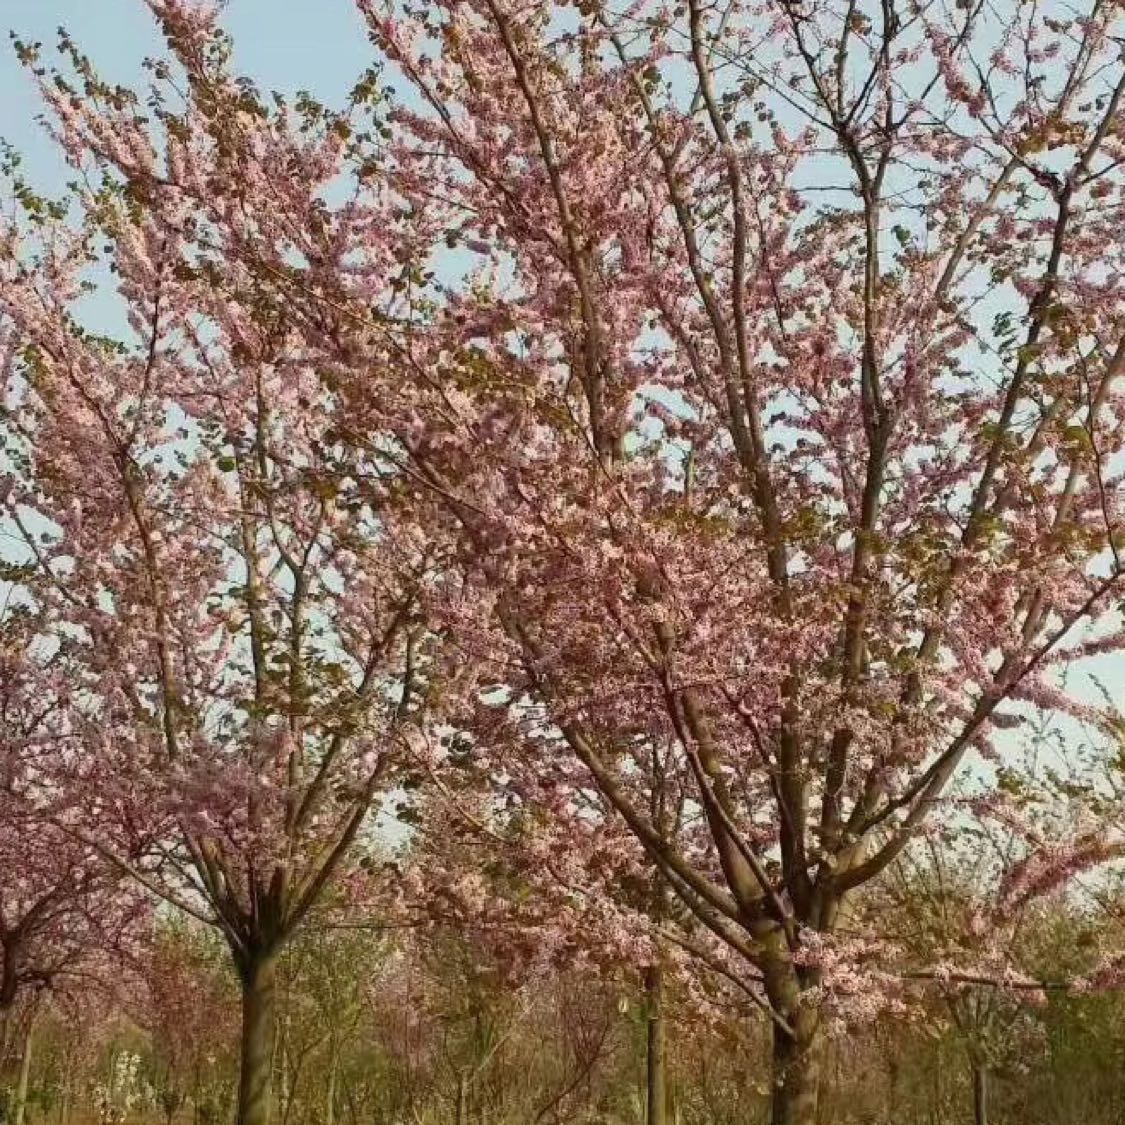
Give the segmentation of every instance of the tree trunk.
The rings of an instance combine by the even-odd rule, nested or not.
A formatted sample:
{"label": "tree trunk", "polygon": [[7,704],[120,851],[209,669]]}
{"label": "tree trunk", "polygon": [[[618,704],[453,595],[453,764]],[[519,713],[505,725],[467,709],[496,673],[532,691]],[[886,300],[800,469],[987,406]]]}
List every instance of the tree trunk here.
{"label": "tree trunk", "polygon": [[241,1002],[242,1010],[241,1053],[237,1119],[237,1125],[269,1125],[271,1114],[272,1068],[275,1033],[275,962],[273,956],[251,957],[240,969],[242,984]]}
{"label": "tree trunk", "polygon": [[987,1067],[979,1063],[973,1063],[973,1085],[974,1125],[988,1125],[988,1098],[989,1088]]}
{"label": "tree trunk", "polygon": [[646,1010],[646,1125],[667,1125],[666,1034],[663,1006],[664,993],[662,968],[657,964],[645,969],[644,979]]}
{"label": "tree trunk", "polygon": [[899,1086],[899,1078],[900,1072],[899,1061],[894,1052],[894,1045],[890,1044],[887,1051],[888,1085],[888,1108],[891,1121],[898,1120]]}
{"label": "tree trunk", "polygon": [[70,1117],[71,1087],[71,1080],[68,1066],[67,1073],[63,1080],[61,1096],[59,1104],[58,1125],[69,1125]]}
{"label": "tree trunk", "polygon": [[276,1029],[273,1041],[271,1055],[276,1061],[276,1090],[280,1113],[281,1125],[288,1125],[290,1116],[292,1102],[291,1095],[293,1080],[291,1073],[291,1061],[289,1049],[290,1023],[290,1011],[286,1004],[284,1015]]}
{"label": "tree trunk", "polygon": [[32,1050],[32,1035],[33,1029],[32,1022],[29,1018],[24,1037],[21,1054],[20,1067],[14,1101],[13,1125],[24,1125],[25,1120],[30,1077]]}
{"label": "tree trunk", "polygon": [[788,1021],[795,1034],[790,1034],[778,1026],[773,1029],[771,1125],[816,1125],[821,1073],[821,1044],[817,1029],[817,1012],[798,1010],[790,1013]]}
{"label": "tree trunk", "polygon": [[467,1073],[463,1071],[458,1074],[458,1082],[456,1106],[456,1125],[468,1125],[468,1093],[469,1081]]}
{"label": "tree trunk", "polygon": [[335,1109],[338,1063],[337,1050],[334,1044],[331,1049],[331,1056],[325,1102],[325,1125],[335,1125]]}

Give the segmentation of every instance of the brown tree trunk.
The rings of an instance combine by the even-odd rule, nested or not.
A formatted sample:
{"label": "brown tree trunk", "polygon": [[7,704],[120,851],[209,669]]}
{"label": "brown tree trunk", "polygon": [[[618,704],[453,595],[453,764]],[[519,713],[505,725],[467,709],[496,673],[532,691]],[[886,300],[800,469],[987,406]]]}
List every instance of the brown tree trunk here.
{"label": "brown tree trunk", "polygon": [[13,1125],[24,1125],[26,1114],[30,1077],[32,1050],[33,1028],[31,1019],[28,1019],[21,1052],[20,1066],[14,1100]]}
{"label": "brown tree trunk", "polygon": [[458,1082],[456,1106],[456,1125],[468,1125],[468,1097],[469,1081],[468,1074],[463,1071],[458,1074]]}
{"label": "brown tree trunk", "polygon": [[987,1069],[984,1065],[974,1062],[972,1075],[973,1083],[974,1125],[988,1125],[988,1109],[989,1077]]}
{"label": "brown tree trunk", "polygon": [[334,1042],[331,1047],[331,1055],[328,1080],[325,1099],[325,1125],[335,1125],[335,1110],[338,1063],[338,1053]]}
{"label": "brown tree trunk", "polygon": [[892,1043],[887,1052],[888,1059],[887,1063],[888,1073],[888,1107],[891,1120],[898,1120],[899,1084],[899,1061],[895,1054]]}
{"label": "brown tree trunk", "polygon": [[817,1125],[821,1070],[821,1044],[817,1029],[817,1012],[798,1010],[790,1013],[787,1021],[794,1034],[775,1026],[773,1030],[771,1125]]}
{"label": "brown tree trunk", "polygon": [[58,1125],[69,1125],[70,1117],[71,1087],[71,1080],[68,1066],[68,1070],[63,1080],[61,1095],[59,1104]]}
{"label": "brown tree trunk", "polygon": [[664,994],[663,969],[657,964],[645,969],[644,979],[646,1010],[646,1125],[667,1125],[666,1032],[663,1006]]}
{"label": "brown tree trunk", "polygon": [[273,1050],[276,1030],[275,1017],[275,959],[270,956],[252,956],[240,967],[242,1020],[240,1074],[236,1125],[269,1125],[271,1115]]}

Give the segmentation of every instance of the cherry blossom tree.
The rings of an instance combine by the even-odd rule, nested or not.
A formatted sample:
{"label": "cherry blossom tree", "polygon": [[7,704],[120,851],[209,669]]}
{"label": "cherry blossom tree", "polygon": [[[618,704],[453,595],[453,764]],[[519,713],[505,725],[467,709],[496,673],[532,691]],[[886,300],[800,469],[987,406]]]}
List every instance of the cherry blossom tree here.
{"label": "cherry blossom tree", "polygon": [[[1067,665],[1121,648],[1119,530],[1120,373],[1125,362],[1121,276],[1121,8],[1094,0],[1081,11],[803,0],[678,5],[467,0],[386,7],[364,0],[373,42],[412,90],[395,117],[396,184],[421,216],[443,213],[467,272],[433,287],[435,306],[409,357],[424,372],[395,398],[361,378],[349,385],[357,427],[380,433],[390,415],[431,513],[460,553],[434,609],[463,647],[464,724],[501,775],[538,781],[579,764],[677,894],[767,999],[774,1025],[774,1125],[816,1120],[826,969],[847,903],[939,817],[951,781],[976,757],[1003,754],[999,731],[1038,709],[1083,710],[1058,675]],[[688,839],[672,839],[642,799],[646,756],[670,740],[701,815]],[[356,354],[379,337],[344,277],[331,283],[293,275],[314,308],[337,308],[342,354]]]}
{"label": "cherry blossom tree", "polygon": [[210,932],[193,923],[156,927],[138,958],[135,996],[127,1007],[132,1017],[151,1037],[153,1058],[148,1068],[159,1107],[169,1123],[189,1101],[197,1115],[208,1102],[208,1087],[238,1039],[238,1013],[235,994],[218,958],[222,953]]}
{"label": "cherry blossom tree", "polygon": [[396,509],[394,466],[343,441],[350,408],[338,392],[323,319],[281,299],[267,279],[293,260],[312,264],[327,239],[339,256],[316,267],[362,280],[368,308],[402,300],[403,239],[379,191],[330,213],[325,196],[351,181],[376,125],[377,91],[362,82],[347,109],[335,115],[307,100],[270,102],[230,71],[230,46],[207,11],[173,0],[150,4],[170,43],[146,97],[106,84],[64,34],[59,67],[49,71],[34,45],[17,45],[45,100],[49,127],[76,176],[65,200],[43,198],[22,177],[14,160],[8,170],[14,211],[0,233],[0,318],[10,352],[3,393],[4,511],[20,542],[12,558],[35,571],[35,612],[78,660],[85,711],[84,752],[73,771],[87,796],[76,826],[106,856],[147,888],[222,931],[242,985],[241,1125],[263,1125],[270,1117],[276,956],[351,859],[370,812],[394,783],[396,758],[427,689],[428,640],[417,606],[429,565],[427,541]]}
{"label": "cherry blossom tree", "polygon": [[45,995],[85,990],[116,957],[126,955],[147,913],[146,896],[122,881],[120,873],[66,824],[76,796],[68,787],[66,764],[75,757],[74,684],[65,647],[43,652],[36,618],[16,599],[13,587],[8,586],[8,604],[0,621],[0,872],[0,1057],[6,1064],[19,1049],[26,1060],[33,1014]]}
{"label": "cherry blossom tree", "polygon": [[[460,733],[446,737],[445,751],[431,752],[426,759],[442,763],[421,778],[426,797],[411,808],[418,830],[409,852],[407,875],[419,885],[409,893],[408,916],[471,934],[516,979],[547,982],[565,971],[594,971],[620,977],[637,994],[644,1027],[646,1122],[667,1121],[669,1027],[694,1011],[713,1012],[718,992],[729,1007],[731,986],[742,1005],[760,1000],[740,986],[740,978],[700,933],[689,912],[677,903],[643,849],[598,790],[590,785],[581,764],[563,760],[533,774],[503,775],[491,753],[483,753]],[[647,774],[633,776],[634,789],[671,840],[688,840],[696,830],[683,779],[667,775],[672,749],[665,745],[646,758]],[[682,1009],[667,1013],[666,991],[684,997],[683,980],[692,986]]]}
{"label": "cherry blossom tree", "polygon": [[[1041,709],[1083,712],[1059,672],[1120,647],[1119,468],[1123,335],[1120,5],[1091,0],[1083,12],[870,0],[564,4],[541,0],[360,1],[378,58],[345,111],[277,105],[232,79],[213,9],[181,0],[152,3],[170,36],[176,72],[147,110],[73,58],[80,89],[41,76],[63,146],[86,176],[77,189],[84,226],[18,185],[35,249],[7,249],[2,308],[18,339],[14,394],[22,394],[8,509],[37,511],[53,530],[27,540],[89,648],[113,741],[98,753],[98,794],[128,831],[158,814],[178,845],[139,871],[211,904],[244,976],[248,1032],[241,1121],[262,1121],[270,957],[344,859],[400,741],[437,771],[445,753],[412,728],[425,638],[446,640],[447,715],[513,801],[541,801],[560,821],[559,854],[582,867],[592,791],[643,851],[717,961],[764,1004],[772,1025],[774,1125],[816,1120],[825,1011],[845,984],[854,1009],[881,1003],[863,945],[838,933],[854,899],[939,818],[952,782],[976,756],[1003,756],[1002,729]],[[110,340],[82,328],[77,303],[99,260],[111,262],[131,327]],[[691,816],[670,824],[651,802],[656,756]],[[380,67],[411,91],[390,117],[378,97]]]}

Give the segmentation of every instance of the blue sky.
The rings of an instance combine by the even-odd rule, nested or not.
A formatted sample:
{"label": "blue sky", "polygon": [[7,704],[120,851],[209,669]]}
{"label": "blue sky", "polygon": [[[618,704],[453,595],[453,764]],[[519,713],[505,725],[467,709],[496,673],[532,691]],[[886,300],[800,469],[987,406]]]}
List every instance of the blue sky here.
{"label": "blue sky", "polygon": [[[45,50],[55,43],[57,27],[64,26],[107,79],[132,85],[144,81],[140,63],[145,56],[162,53],[162,40],[142,0],[0,0],[0,25],[5,35],[0,47],[0,135],[24,154],[32,178],[49,188],[51,175],[59,169],[48,142],[34,122],[39,106],[35,92],[15,57],[6,33],[13,31],[22,39],[42,42]],[[372,54],[353,0],[229,0],[223,23],[236,39],[236,67],[269,89],[309,89],[330,103],[346,93]]]}

